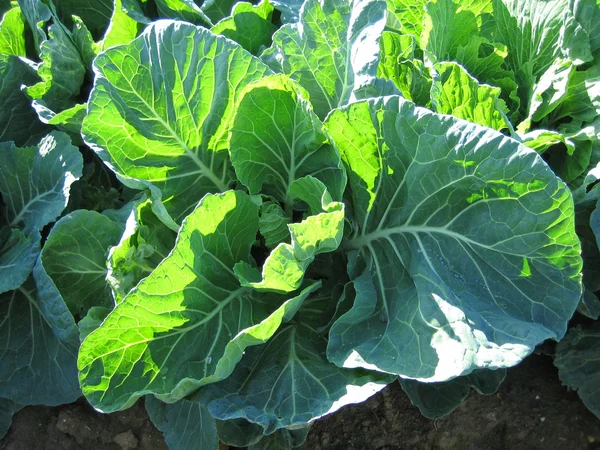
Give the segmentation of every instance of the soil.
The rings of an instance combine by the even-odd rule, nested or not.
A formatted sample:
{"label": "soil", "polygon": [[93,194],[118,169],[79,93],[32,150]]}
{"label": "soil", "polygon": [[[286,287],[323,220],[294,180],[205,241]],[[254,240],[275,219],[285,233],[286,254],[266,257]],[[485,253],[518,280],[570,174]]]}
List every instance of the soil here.
{"label": "soil", "polygon": [[[301,450],[555,450],[600,450],[600,421],[585,408],[576,393],[567,391],[560,383],[550,357],[535,355],[516,368],[509,370],[507,378],[496,395],[483,396],[473,393],[453,414],[434,421],[424,418],[410,402],[396,382],[363,404],[350,406],[317,422]],[[26,407],[15,416],[11,430],[0,443],[0,450],[168,450],[161,435],[149,421],[141,401],[129,410],[110,415],[102,415],[94,411],[83,399],[75,403],[59,407]]]}

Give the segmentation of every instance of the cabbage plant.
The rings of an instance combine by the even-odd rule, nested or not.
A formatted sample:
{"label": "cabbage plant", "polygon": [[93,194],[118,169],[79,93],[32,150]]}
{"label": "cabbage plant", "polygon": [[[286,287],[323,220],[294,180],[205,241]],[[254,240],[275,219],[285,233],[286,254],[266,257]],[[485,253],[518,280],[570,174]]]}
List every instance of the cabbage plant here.
{"label": "cabbage plant", "polygon": [[[457,0],[266,0],[252,2],[183,0],[114,1],[21,0],[0,3],[0,194],[0,435],[9,428],[12,415],[26,405],[68,403],[83,395],[93,407],[104,414],[126,409],[143,397],[150,417],[173,450],[217,449],[220,443],[254,449],[286,449],[302,445],[312,422],[351,403],[362,402],[396,380],[426,417],[441,417],[456,408],[472,390],[488,395],[498,390],[508,368],[516,365],[547,340],[558,341],[556,360],[561,378],[600,417],[597,362],[600,340],[594,321],[600,315],[597,185],[600,150],[600,8],[594,0],[496,0],[476,3]],[[575,311],[583,324],[565,334]]]}

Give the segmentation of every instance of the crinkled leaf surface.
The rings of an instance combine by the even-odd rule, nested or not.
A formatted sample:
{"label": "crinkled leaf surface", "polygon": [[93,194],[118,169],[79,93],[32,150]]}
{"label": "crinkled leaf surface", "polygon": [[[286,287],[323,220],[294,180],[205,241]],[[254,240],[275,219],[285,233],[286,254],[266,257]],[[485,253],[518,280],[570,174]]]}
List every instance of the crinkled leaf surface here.
{"label": "crinkled leaf surface", "polygon": [[19,148],[11,142],[0,143],[0,188],[6,208],[4,212],[9,226],[21,228],[25,233],[40,230],[59,216],[68,203],[70,187],[81,175],[83,163],[81,155],[76,147],[72,145],[68,136],[59,132],[52,132],[41,140],[38,146]]}
{"label": "crinkled leaf surface", "polygon": [[182,398],[203,385],[228,377],[247,346],[265,342],[275,332],[286,316],[295,312],[304,299],[319,283],[311,285],[295,296],[264,295],[239,286],[233,272],[234,263],[250,260],[250,250],[258,230],[258,205],[246,194],[240,191],[229,191],[219,195],[213,194],[205,196],[196,209],[185,220],[172,252],[150,275],[139,283],[105,320],[101,326],[84,340],[79,353],[80,380],[84,394],[95,408],[108,412],[126,408],[142,395],[153,393],[162,399],[171,402]]}
{"label": "crinkled leaf surface", "polygon": [[288,226],[291,220],[281,207],[278,202],[273,201],[269,201],[262,204],[261,206],[259,222],[259,230],[265,241],[265,246],[270,249],[274,248],[280,243],[288,241],[290,237]]}
{"label": "crinkled leaf surface", "polygon": [[425,8],[429,0],[386,0],[387,2],[388,14],[392,16],[395,21],[400,25],[399,31],[405,34],[410,35],[419,40],[422,33],[423,21],[426,13]]}
{"label": "crinkled leaf surface", "polygon": [[[574,69],[573,64],[568,60],[559,58],[542,74],[538,82],[534,85],[532,96],[530,100],[529,107],[528,119],[535,121],[540,121],[557,107],[562,101],[567,92],[567,88],[570,76]],[[518,128],[524,128],[522,127],[530,122],[525,122],[525,124],[520,124]]]}
{"label": "crinkled leaf surface", "polygon": [[587,69],[580,71],[573,71],[571,77],[569,77],[565,95],[561,97],[561,101],[552,114],[552,121],[557,122],[563,119],[569,118],[585,122],[590,122],[600,115],[600,62]]}
{"label": "crinkled leaf surface", "polygon": [[180,22],[158,21],[149,26],[142,35],[127,45],[110,48],[96,58],[94,65],[96,77],[83,127],[84,140],[121,176],[151,184],[162,191],[162,200],[167,210],[177,222],[181,221],[207,192],[225,191],[232,180],[227,149],[227,131],[234,112],[234,104],[241,90],[250,82],[262,77],[269,69],[239,46],[224,38],[215,36],[207,30]]}
{"label": "crinkled leaf surface", "polygon": [[362,402],[382,389],[393,379],[388,376],[367,371],[341,369],[327,361],[326,354],[327,340],[315,330],[322,319],[321,299],[317,296],[314,301],[308,299],[295,318],[293,324],[286,325],[263,346],[250,347],[230,377],[223,381],[206,387],[201,393],[203,400],[208,402],[209,409],[215,418],[222,420],[245,419],[263,426],[266,435],[286,427],[296,428],[311,422],[348,404]]}
{"label": "crinkled leaf surface", "polygon": [[53,227],[42,250],[41,259],[46,271],[56,285],[71,312],[78,317],[83,317],[89,308],[96,306],[110,307],[113,303],[110,287],[106,280],[107,270],[107,257],[110,248],[118,243],[123,233],[122,226],[103,215],[94,211],[82,210],[77,210],[60,219]]}
{"label": "crinkled leaf surface", "polygon": [[376,75],[379,58],[379,40],[385,26],[386,5],[384,0],[307,0],[301,10],[300,18],[298,23],[284,25],[273,35],[273,46],[263,56],[275,70],[287,74],[309,92],[311,102],[317,115],[322,119],[334,108],[346,104],[357,95],[357,91],[373,82]]}
{"label": "crinkled leaf surface", "polygon": [[350,256],[356,295],[354,306],[331,327],[328,358],[340,366],[372,368],[420,380],[444,381],[479,368],[499,368],[515,365],[546,338],[561,339],[581,296],[581,271],[580,245],[574,230],[573,203],[569,190],[534,152],[493,130],[419,108],[399,97],[387,97],[356,103],[330,114],[325,127],[339,149],[348,171],[355,225],[354,236],[345,243],[346,250],[356,249]]}
{"label": "crinkled leaf surface", "polygon": [[308,175],[318,178],[329,188],[331,194],[336,200],[340,200],[345,187],[346,180],[339,155],[334,148],[326,144],[327,140],[322,131],[322,124],[313,111],[308,101],[306,91],[283,75],[274,75],[262,79],[248,86],[241,96],[231,131],[230,146],[231,160],[239,180],[248,187],[251,194],[261,193],[271,195],[291,208],[290,187],[298,178]]}
{"label": "crinkled leaf surface", "polygon": [[247,286],[261,291],[285,293],[294,291],[300,287],[304,279],[305,271],[318,254],[332,252],[339,248],[343,235],[345,213],[344,204],[340,202],[333,202],[324,184],[314,177],[306,176],[295,181],[290,187],[290,193],[293,197],[304,201],[311,206],[311,216],[305,218],[302,222],[288,225],[291,238],[291,244],[281,243],[269,254],[262,269],[262,274],[250,264],[243,261],[235,265],[234,271],[243,286]]}
{"label": "crinkled leaf surface", "polygon": [[445,62],[433,65],[436,75],[433,80],[431,91],[431,100],[433,108],[437,113],[447,114],[498,130],[507,129],[507,124],[503,114],[507,112],[506,104],[500,98],[501,88],[481,84],[474,78],[467,73],[465,69],[456,63]]}
{"label": "crinkled leaf surface", "polygon": [[72,36],[61,23],[55,23],[48,28],[48,38],[41,44],[40,53],[41,62],[38,67],[38,75],[42,81],[26,88],[24,92],[36,102],[55,112],[59,112],[74,106],[78,101],[74,98],[79,94],[86,72],[86,68],[79,50],[75,44]]}
{"label": "crinkled leaf surface", "polygon": [[537,129],[526,133],[519,135],[523,143],[523,144],[541,154],[553,146],[559,144],[563,144],[567,150],[567,153],[572,154],[575,149],[574,147],[574,143],[560,133],[554,131],[541,129]]}
{"label": "crinkled leaf surface", "polygon": [[152,210],[152,203],[145,199],[134,205],[125,226],[125,231],[122,235],[118,244],[110,250],[108,257],[108,269],[107,280],[110,284],[117,303],[121,301],[134,286],[142,279],[149,275],[168,254],[174,246],[176,234],[159,220]]}
{"label": "crinkled leaf surface", "polygon": [[379,77],[391,80],[404,97],[412,101],[421,106],[429,106],[430,102],[431,78],[429,71],[424,65],[422,61],[414,57],[414,53],[416,48],[416,42],[414,37],[409,35],[402,35],[392,32],[384,32],[380,42],[381,52],[381,56],[378,68],[378,75]]}
{"label": "crinkled leaf surface", "polygon": [[43,404],[52,406],[74,401],[81,395],[77,379],[76,357],[77,351],[77,327],[58,292],[44,277],[36,276],[36,283],[32,277],[23,285],[17,289],[0,295],[0,359],[3,363],[0,367],[0,397],[12,400],[22,405]]}
{"label": "crinkled leaf surface", "polygon": [[468,397],[471,388],[482,394],[489,395],[495,393],[506,376],[506,369],[497,370],[477,370],[470,374],[446,382],[436,383],[424,383],[409,379],[400,378],[399,382],[413,404],[418,407],[422,415],[430,419],[440,418],[452,412]]}
{"label": "crinkled leaf surface", "polygon": [[499,41],[507,46],[508,51],[507,64],[516,75],[519,86],[519,94],[523,100],[522,106],[525,106],[531,96],[534,85],[540,77],[553,63],[559,57],[564,57],[578,64],[591,60],[590,46],[587,34],[574,17],[568,0],[493,0],[494,14],[496,21],[495,35]]}
{"label": "crinkled leaf surface", "polygon": [[170,450],[217,450],[219,446],[219,439],[217,433],[216,422],[204,404],[184,399],[172,404],[163,403],[154,396],[147,396],[145,400],[145,406],[152,423],[164,434],[166,442]]}
{"label": "crinkled leaf surface", "polygon": [[554,363],[558,368],[560,381],[571,389],[576,390],[579,396],[590,411],[600,418],[600,328],[596,322],[593,326],[586,327],[579,327],[569,330],[565,338],[558,344]]}

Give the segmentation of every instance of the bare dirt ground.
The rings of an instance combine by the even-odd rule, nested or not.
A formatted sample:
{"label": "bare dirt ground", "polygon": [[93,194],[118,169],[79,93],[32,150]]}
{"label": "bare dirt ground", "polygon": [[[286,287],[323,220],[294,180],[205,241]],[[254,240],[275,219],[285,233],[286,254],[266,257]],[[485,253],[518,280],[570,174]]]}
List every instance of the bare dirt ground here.
{"label": "bare dirt ground", "polygon": [[[510,370],[498,394],[490,396],[481,396],[474,393],[451,415],[434,421],[422,417],[396,383],[363,404],[350,406],[314,425],[302,450],[580,450],[600,450],[600,421],[587,410],[574,392],[568,392],[560,383],[550,358],[543,356],[532,356],[518,367]],[[110,415],[99,415],[81,399],[76,403],[55,408],[43,407],[28,407],[18,413],[8,434],[0,443],[0,450],[166,450],[162,436],[149,421],[141,402],[129,410]]]}

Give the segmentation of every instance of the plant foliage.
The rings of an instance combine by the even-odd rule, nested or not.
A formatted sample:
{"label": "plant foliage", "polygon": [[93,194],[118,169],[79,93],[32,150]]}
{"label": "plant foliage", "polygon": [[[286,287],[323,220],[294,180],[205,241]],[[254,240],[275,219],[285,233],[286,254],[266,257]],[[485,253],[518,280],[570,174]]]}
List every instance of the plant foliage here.
{"label": "plant foliage", "polygon": [[[594,0],[494,0],[486,3],[455,0],[265,0],[250,2],[203,0],[0,1],[0,435],[9,428],[12,415],[25,405],[68,403],[83,395],[100,412],[120,411],[144,396],[148,413],[172,450],[217,449],[220,443],[253,449],[286,449],[302,445],[312,422],[346,405],[363,401],[396,379],[426,417],[441,417],[456,408],[473,389],[486,395],[495,392],[507,372],[547,339],[558,341],[556,361],[561,378],[600,417],[599,335],[600,225],[600,8]],[[576,310],[584,319],[567,333],[567,325]]]}

